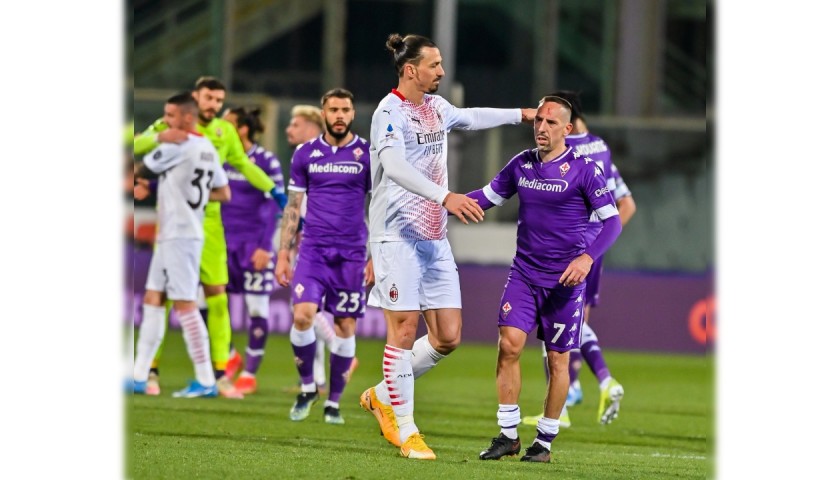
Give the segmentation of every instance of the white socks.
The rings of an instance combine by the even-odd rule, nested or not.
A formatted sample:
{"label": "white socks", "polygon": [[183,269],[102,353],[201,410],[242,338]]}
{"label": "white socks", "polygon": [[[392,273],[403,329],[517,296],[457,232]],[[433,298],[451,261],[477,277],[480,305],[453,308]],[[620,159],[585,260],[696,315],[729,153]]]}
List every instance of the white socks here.
{"label": "white socks", "polygon": [[[559,419],[551,419],[543,416],[538,421],[537,427],[538,437],[541,434],[548,436],[553,440],[559,432],[560,423]],[[543,445],[546,449],[551,450],[551,441],[546,441],[538,438],[534,441]]]}
{"label": "white socks", "polygon": [[351,358],[355,357],[356,344],[355,335],[348,338],[335,337],[330,350],[333,354],[344,357]]}
{"label": "white socks", "polygon": [[383,375],[388,393],[385,398],[389,399],[394,411],[399,429],[401,442],[405,442],[410,435],[419,431],[414,421],[413,415],[414,399],[414,378],[411,363],[411,351],[402,349],[386,344],[383,356]]}
{"label": "white socks", "polygon": [[582,322],[581,333],[582,334],[580,343],[581,347],[584,345],[593,341],[597,341],[598,339],[594,331],[589,325],[588,323]]}
{"label": "white socks", "polygon": [[209,338],[207,328],[197,308],[190,311],[181,313],[176,312],[181,324],[182,332],[187,348],[190,357],[193,363],[197,381],[203,386],[208,387],[215,384],[215,377],[210,355]]}
{"label": "white socks", "polygon": [[317,340],[315,357],[313,365],[313,375],[316,384],[323,385],[327,382],[325,368],[326,364],[325,351],[325,346],[329,346],[331,352],[332,350],[332,343],[336,337],[333,324],[326,317],[323,312],[318,311],[314,317],[313,324]]}
{"label": "white socks", "polygon": [[139,336],[137,340],[136,351],[133,369],[133,377],[134,381],[147,381],[151,365],[165,333],[165,307],[161,307],[143,304],[143,318],[139,330]]}
{"label": "white socks", "polygon": [[434,367],[441,360],[446,357],[433,348],[428,339],[428,335],[424,335],[413,343],[411,362],[415,380],[420,377]]}
{"label": "white socks", "polygon": [[303,331],[297,330],[296,326],[292,326],[289,333],[290,337],[290,343],[295,346],[301,347],[306,346],[316,341],[316,335],[313,327]]}
{"label": "white socks", "polygon": [[515,404],[499,404],[497,415],[498,424],[501,428],[501,433],[510,439],[514,439],[518,438],[517,427],[521,420],[521,416],[519,406]]}
{"label": "white socks", "polygon": [[[430,370],[446,356],[436,351],[431,345],[428,339],[428,335],[425,335],[415,341],[412,348],[410,360],[412,368],[413,376],[415,380]],[[378,384],[375,388],[376,394],[380,401],[386,404],[390,404],[387,389],[384,381]]]}

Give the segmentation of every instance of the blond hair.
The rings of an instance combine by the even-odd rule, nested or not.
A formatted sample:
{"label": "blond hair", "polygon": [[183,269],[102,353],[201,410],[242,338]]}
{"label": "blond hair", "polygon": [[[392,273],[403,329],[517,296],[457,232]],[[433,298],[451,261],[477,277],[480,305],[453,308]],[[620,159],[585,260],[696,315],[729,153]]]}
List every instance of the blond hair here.
{"label": "blond hair", "polygon": [[310,105],[294,105],[291,111],[291,117],[300,116],[318,126],[321,132],[324,132],[324,127],[320,108]]}

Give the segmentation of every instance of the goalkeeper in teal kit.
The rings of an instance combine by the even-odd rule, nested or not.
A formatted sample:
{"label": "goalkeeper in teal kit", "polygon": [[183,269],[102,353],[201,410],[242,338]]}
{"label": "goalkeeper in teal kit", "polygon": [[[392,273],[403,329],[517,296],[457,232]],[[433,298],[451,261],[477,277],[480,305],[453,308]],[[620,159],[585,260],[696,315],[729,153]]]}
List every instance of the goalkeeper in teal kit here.
{"label": "goalkeeper in teal kit", "polygon": [[[228,282],[227,252],[219,202],[209,202],[206,207],[204,226],[205,241],[200,262],[200,280],[203,287],[207,305],[207,323],[210,339],[211,355],[220,395],[230,398],[242,398],[242,394],[236,390],[224,374],[228,360],[231,335],[230,316],[225,288]],[[198,132],[210,140],[215,147],[222,162],[227,162],[245,176],[254,187],[271,195],[282,209],[286,202],[286,195],[264,171],[249,161],[235,128],[231,123],[216,117],[223,105],[226,89],[223,83],[212,77],[201,77],[196,82],[193,93],[199,107]],[[159,120],[134,139],[134,155],[141,155],[151,150],[161,142],[179,143],[186,139],[186,132],[168,130],[166,124]],[[156,395],[161,393],[154,374],[147,385],[147,394]],[[160,354],[159,350],[151,369],[156,369]]]}

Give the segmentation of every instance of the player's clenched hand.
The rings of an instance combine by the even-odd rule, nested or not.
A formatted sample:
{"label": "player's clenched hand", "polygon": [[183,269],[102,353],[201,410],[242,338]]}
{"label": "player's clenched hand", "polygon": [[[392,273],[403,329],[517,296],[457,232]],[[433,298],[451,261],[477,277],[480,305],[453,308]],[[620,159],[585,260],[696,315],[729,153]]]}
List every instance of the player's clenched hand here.
{"label": "player's clenched hand", "polygon": [[282,287],[288,287],[292,277],[292,270],[289,258],[289,254],[288,250],[281,250],[278,254],[277,263],[275,267],[275,277],[277,281]]}
{"label": "player's clenched hand", "polygon": [[157,134],[157,139],[159,143],[183,143],[188,139],[188,135],[186,131],[178,129],[173,128],[169,128]]}
{"label": "player's clenched hand", "polygon": [[364,279],[365,285],[369,285],[373,284],[375,279],[374,275],[374,271],[373,267],[372,258],[368,259],[368,260],[364,270]]}
{"label": "player's clenched hand", "polygon": [[464,195],[450,192],[445,198],[443,204],[447,211],[459,218],[462,223],[467,224],[469,223],[468,219],[476,223],[481,222],[484,218],[484,211],[475,200]]}
{"label": "player's clenched hand", "polygon": [[521,119],[522,123],[533,123],[537,110],[533,108],[521,108]]}
{"label": "player's clenched hand", "polygon": [[258,247],[254,252],[251,258],[255,270],[261,270],[265,269],[269,262],[271,258],[271,254],[267,251]]}
{"label": "player's clenched hand", "polygon": [[133,189],[133,194],[135,199],[140,200],[144,200],[149,196],[150,192],[150,184],[148,179],[143,178],[139,177],[135,177],[135,183]]}
{"label": "player's clenched hand", "polygon": [[584,281],[590,270],[594,260],[588,254],[584,253],[573,260],[565,270],[559,279],[559,283],[567,287],[571,287],[579,285]]}

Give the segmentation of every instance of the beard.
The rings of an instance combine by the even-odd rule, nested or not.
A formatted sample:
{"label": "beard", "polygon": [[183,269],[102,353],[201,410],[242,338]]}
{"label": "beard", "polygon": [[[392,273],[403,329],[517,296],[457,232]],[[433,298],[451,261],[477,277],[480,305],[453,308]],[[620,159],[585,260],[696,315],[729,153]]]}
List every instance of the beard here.
{"label": "beard", "polygon": [[206,112],[209,112],[209,116],[206,116],[205,111],[201,111],[200,110],[198,115],[199,119],[202,124],[206,124],[213,120],[216,116],[216,112],[215,112],[211,110],[207,110]]}
{"label": "beard", "polygon": [[343,132],[337,132],[333,129],[333,125],[327,124],[326,128],[329,134],[337,140],[340,141],[342,140],[350,133],[352,124],[352,120],[351,122],[347,123]]}
{"label": "beard", "polygon": [[428,88],[425,93],[430,94],[437,92],[440,86],[440,81],[442,80],[442,76],[441,78],[434,79],[439,83],[435,84],[434,81],[433,81]]}

